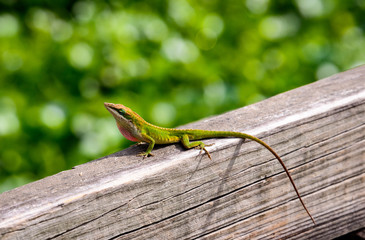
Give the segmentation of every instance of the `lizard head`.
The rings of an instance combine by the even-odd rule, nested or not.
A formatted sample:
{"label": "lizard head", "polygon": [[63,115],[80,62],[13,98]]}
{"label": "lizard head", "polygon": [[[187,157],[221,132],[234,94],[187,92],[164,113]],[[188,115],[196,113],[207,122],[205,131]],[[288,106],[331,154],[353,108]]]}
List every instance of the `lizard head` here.
{"label": "lizard head", "polygon": [[117,121],[118,122],[127,122],[133,119],[132,118],[134,112],[129,108],[121,104],[106,103],[105,101],[104,105],[106,108],[113,116]]}
{"label": "lizard head", "polygon": [[104,105],[108,111],[112,114],[115,119],[117,123],[118,128],[123,135],[128,139],[132,141],[139,142],[140,137],[140,133],[139,128],[140,124],[144,122],[144,121],[138,114],[134,112],[129,108],[121,104],[105,103],[104,104]]}

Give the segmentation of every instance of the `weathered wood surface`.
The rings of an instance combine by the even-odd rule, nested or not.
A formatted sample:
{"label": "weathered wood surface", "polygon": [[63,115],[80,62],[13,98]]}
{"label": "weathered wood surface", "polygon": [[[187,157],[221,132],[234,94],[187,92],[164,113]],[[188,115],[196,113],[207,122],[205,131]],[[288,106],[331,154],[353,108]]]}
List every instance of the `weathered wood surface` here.
{"label": "weathered wood surface", "polygon": [[330,239],[365,227],[365,65],[240,109],[188,125],[193,128],[240,131],[259,136],[277,151],[289,169],[305,203],[317,222],[314,226],[304,211],[279,163],[266,149],[254,142],[237,139],[209,139],[204,142],[216,144],[209,148],[213,161],[197,150],[185,150],[178,144],[155,148],[155,156],[145,159],[134,156],[147,146],[134,146],[130,148],[4,193],[0,195],[0,239],[241,239]]}

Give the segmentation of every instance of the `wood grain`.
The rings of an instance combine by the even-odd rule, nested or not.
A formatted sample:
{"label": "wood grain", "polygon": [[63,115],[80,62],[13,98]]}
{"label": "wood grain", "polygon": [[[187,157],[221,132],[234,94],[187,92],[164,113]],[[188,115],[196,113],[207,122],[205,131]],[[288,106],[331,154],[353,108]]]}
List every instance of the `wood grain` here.
{"label": "wood grain", "polygon": [[145,159],[134,156],[147,146],[134,146],[130,148],[1,194],[0,199],[0,239],[331,239],[365,227],[365,66],[356,68],[279,95],[255,104],[185,126],[189,128],[217,130],[228,130],[244,132],[260,137],[277,151],[289,169],[306,205],[318,224],[314,226],[303,209],[286,175],[278,162],[266,149],[254,142],[234,138],[205,140],[206,144],[215,143],[209,150],[214,161],[196,150],[186,150],[179,144],[157,147],[154,151],[155,156]]}

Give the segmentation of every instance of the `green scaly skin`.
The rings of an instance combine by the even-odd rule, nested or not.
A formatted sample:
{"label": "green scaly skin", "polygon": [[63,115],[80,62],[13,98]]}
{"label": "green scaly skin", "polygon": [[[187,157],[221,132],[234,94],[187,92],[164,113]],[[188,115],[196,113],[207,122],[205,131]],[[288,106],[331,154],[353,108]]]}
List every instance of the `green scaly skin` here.
{"label": "green scaly skin", "polygon": [[189,149],[192,148],[198,148],[205,151],[211,160],[211,157],[205,146],[204,142],[198,141],[191,142],[190,140],[198,140],[210,138],[231,137],[235,137],[245,139],[250,139],[260,144],[270,151],[277,159],[282,166],[286,173],[302,205],[315,225],[315,222],[305,205],[300,195],[288,170],[279,156],[271,147],[261,140],[251,135],[239,132],[223,131],[210,131],[204,130],[182,129],[164,128],[156,126],[147,122],[136,113],[129,108],[121,104],[105,103],[103,104],[113,116],[115,118],[118,128],[123,135],[128,139],[135,142],[145,142],[149,144],[147,151],[138,155],[143,157],[152,156],[152,152],[155,144],[168,144],[181,142],[185,148]]}

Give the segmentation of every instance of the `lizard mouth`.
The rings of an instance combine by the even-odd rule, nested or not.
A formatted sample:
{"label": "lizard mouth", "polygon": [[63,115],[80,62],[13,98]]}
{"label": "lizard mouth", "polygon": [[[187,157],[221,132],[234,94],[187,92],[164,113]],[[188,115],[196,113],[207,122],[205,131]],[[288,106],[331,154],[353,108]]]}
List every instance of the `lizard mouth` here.
{"label": "lizard mouth", "polygon": [[114,116],[117,115],[117,110],[115,106],[115,104],[111,103],[104,102],[104,105],[107,110]]}
{"label": "lizard mouth", "polygon": [[111,103],[104,102],[104,105],[107,109],[109,107],[113,108],[115,104]]}
{"label": "lizard mouth", "polygon": [[109,110],[114,109],[112,110],[117,110],[118,108],[117,109],[116,104],[112,103],[110,103],[104,102],[105,109],[106,108]]}

